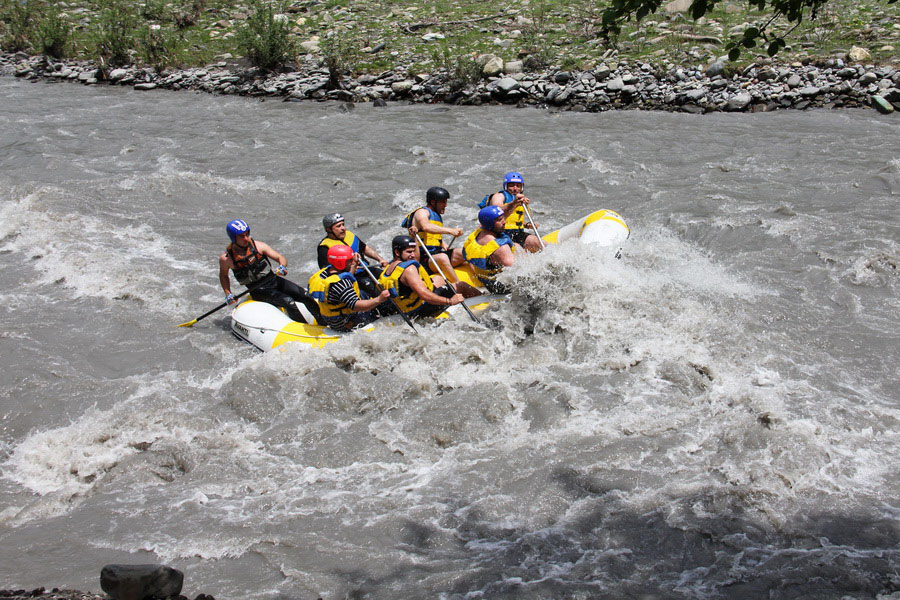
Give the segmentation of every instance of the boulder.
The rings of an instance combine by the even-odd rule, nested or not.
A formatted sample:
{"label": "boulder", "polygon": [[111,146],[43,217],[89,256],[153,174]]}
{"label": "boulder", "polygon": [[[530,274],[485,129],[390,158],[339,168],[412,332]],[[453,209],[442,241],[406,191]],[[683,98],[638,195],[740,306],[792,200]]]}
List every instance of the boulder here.
{"label": "boulder", "polygon": [[512,78],[508,77],[500,78],[496,83],[496,89],[501,95],[505,96],[514,91],[520,88],[519,82]]}
{"label": "boulder", "polygon": [[859,62],[865,61],[871,59],[871,55],[866,49],[854,46],[847,55],[851,60]]}
{"label": "boulder", "polygon": [[876,95],[871,97],[871,104],[879,113],[884,114],[888,114],[893,113],[895,109],[891,103],[884,98]]}
{"label": "boulder", "polygon": [[718,76],[723,75],[725,71],[725,64],[721,61],[717,61],[708,66],[706,71],[706,75],[711,78]]}
{"label": "boulder", "polygon": [[110,564],[103,567],[101,571],[101,588],[115,600],[143,600],[149,598],[166,598],[179,595],[182,589],[183,581],[183,573],[177,570],[167,566],[153,564],[131,565]]}
{"label": "boulder", "polygon": [[748,92],[742,91],[728,99],[726,106],[726,111],[741,111],[745,110],[752,100],[752,96]]}
{"label": "boulder", "polygon": [[616,92],[621,91],[624,87],[624,82],[622,78],[616,77],[606,82],[606,91],[611,92]]}
{"label": "boulder", "polygon": [[521,73],[523,72],[524,66],[522,61],[509,61],[504,64],[504,73],[511,75]]}
{"label": "boulder", "polygon": [[483,77],[495,77],[502,73],[504,64],[502,59],[496,56],[489,56],[483,65],[482,70]]}
{"label": "boulder", "polygon": [[398,95],[408,94],[412,89],[414,85],[414,82],[409,80],[405,80],[392,83],[391,88],[392,92]]}
{"label": "boulder", "polygon": [[665,5],[664,9],[667,14],[683,13],[688,11],[692,3],[692,0],[674,0]]}

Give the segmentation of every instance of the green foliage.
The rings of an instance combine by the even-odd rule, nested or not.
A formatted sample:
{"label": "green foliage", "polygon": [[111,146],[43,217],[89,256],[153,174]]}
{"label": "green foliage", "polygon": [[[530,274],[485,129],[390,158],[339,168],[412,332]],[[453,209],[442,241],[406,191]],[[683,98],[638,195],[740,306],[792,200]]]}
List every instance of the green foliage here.
{"label": "green foliage", "polygon": [[142,59],[160,73],[168,67],[177,64],[177,49],[180,43],[178,36],[174,30],[157,25],[151,25],[142,31],[140,50]]}
{"label": "green foliage", "polygon": [[359,51],[357,45],[348,32],[333,30],[326,34],[320,43],[320,51],[322,52],[324,66],[329,70],[329,89],[338,89],[345,73],[352,70],[356,65],[359,59]]}
{"label": "green foliage", "polygon": [[291,25],[284,12],[285,6],[264,0],[251,0],[251,13],[244,26],[237,30],[236,39],[238,48],[243,52],[253,65],[263,70],[270,71],[278,68],[293,58],[296,52],[294,41],[290,34]]}
{"label": "green foliage", "polygon": [[71,35],[71,25],[61,15],[57,9],[51,7],[42,17],[36,28],[35,35],[37,45],[43,54],[57,59],[65,57],[68,52]]}
{"label": "green foliage", "polygon": [[[822,8],[830,0],[747,0],[748,8],[767,13],[767,20],[763,23],[748,27],[740,38],[731,41],[725,46],[731,60],[738,60],[743,49],[752,49],[761,44],[765,46],[768,56],[774,56],[788,45],[784,39],[806,19],[815,19]],[[639,21],[660,8],[663,0],[613,0],[603,13],[602,22],[603,35],[608,39],[619,34],[624,23],[632,19]],[[696,20],[714,10],[719,0],[693,0],[690,9],[691,17]],[[779,20],[785,20],[792,25],[791,29],[784,33],[773,32],[773,24]],[[887,0],[891,5],[899,0]]]}
{"label": "green foliage", "polygon": [[430,48],[431,61],[437,68],[447,72],[449,87],[455,92],[475,84],[482,78],[483,67],[471,54],[466,52],[463,48],[445,43]]}
{"label": "green foliage", "polygon": [[0,44],[5,50],[13,52],[23,51],[29,49],[31,45],[29,37],[37,14],[36,3],[32,0],[3,0],[0,6],[0,19],[5,25],[5,31]]}
{"label": "green foliage", "polygon": [[131,3],[126,0],[103,0],[98,18],[95,22],[93,32],[95,49],[98,59],[103,63],[112,67],[125,65],[130,63],[133,50],[137,45],[137,32],[138,16]]}
{"label": "green foliage", "polygon": [[545,38],[547,21],[547,0],[538,0],[530,4],[530,23],[523,27],[520,42],[522,54],[527,54],[523,63],[526,69],[533,71],[538,71],[550,65],[554,58],[554,54]]}
{"label": "green foliage", "polygon": [[139,11],[140,15],[145,19],[153,21],[163,21],[169,16],[169,12],[166,0],[145,0],[140,6]]}

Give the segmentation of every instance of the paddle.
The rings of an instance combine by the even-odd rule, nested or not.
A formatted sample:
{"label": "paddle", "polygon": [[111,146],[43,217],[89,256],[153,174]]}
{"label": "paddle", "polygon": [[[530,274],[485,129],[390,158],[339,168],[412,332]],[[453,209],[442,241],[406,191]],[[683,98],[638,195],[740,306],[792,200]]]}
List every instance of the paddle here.
{"label": "paddle", "polygon": [[[455,290],[452,287],[449,282],[450,281],[443,272],[439,264],[433,257],[421,238],[417,236],[413,236],[414,238],[425,251],[427,254],[430,260],[447,283],[445,287],[450,288],[451,292],[455,294]],[[462,305],[469,315],[475,322],[479,322],[478,318],[474,314],[468,306],[463,301]]]}
{"label": "paddle", "polygon": [[449,250],[452,249],[453,245],[458,238],[459,236],[453,236],[453,237],[449,244],[448,245],[447,249]]}
{"label": "paddle", "polygon": [[522,203],[522,205],[536,235],[541,245],[542,249],[547,248],[539,233],[537,229],[533,219],[530,211],[526,205]]}
{"label": "paddle", "polygon": [[[190,321],[178,325],[178,327],[191,327],[197,322],[218,311],[228,305],[228,303],[224,302],[200,316]],[[254,290],[268,279],[264,279],[250,286],[242,292],[234,297],[236,300]]]}
{"label": "paddle", "polygon": [[[407,314],[402,311],[393,298],[389,296],[388,298],[403,318],[408,325],[412,328],[414,332],[418,333],[412,322],[410,318]],[[360,265],[373,280],[375,284],[378,289],[383,290],[384,288],[379,284],[371,271],[368,267],[364,262],[360,261]]]}

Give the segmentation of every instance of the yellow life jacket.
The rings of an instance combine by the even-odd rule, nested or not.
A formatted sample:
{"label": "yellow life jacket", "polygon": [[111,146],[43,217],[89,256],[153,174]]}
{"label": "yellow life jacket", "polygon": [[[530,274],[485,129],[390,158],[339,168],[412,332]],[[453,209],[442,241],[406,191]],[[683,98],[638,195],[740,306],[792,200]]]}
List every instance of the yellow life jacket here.
{"label": "yellow life jacket", "polygon": [[[519,230],[524,229],[525,223],[525,211],[524,206],[520,205],[510,213],[507,217],[505,228],[507,230]],[[504,196],[504,204],[509,204],[515,201],[515,196],[505,190],[501,190],[497,193],[502,193]],[[484,208],[490,204],[491,197],[495,194],[487,194],[479,204],[479,208]]]}
{"label": "yellow life jacket", "polygon": [[463,257],[470,265],[480,280],[491,279],[503,268],[492,263],[489,259],[492,254],[503,245],[509,245],[511,249],[514,247],[511,240],[505,235],[497,237],[488,243],[483,245],[477,242],[477,237],[484,230],[479,228],[469,235],[463,245]]}
{"label": "yellow life jacket", "polygon": [[[424,206],[414,210],[405,217],[401,223],[401,227],[408,228],[412,226],[415,213],[424,208],[428,211],[430,223],[439,227],[443,227],[443,223],[442,216],[428,206]],[[422,231],[418,231],[417,235],[422,241],[431,253],[442,249],[442,234],[436,233],[429,233]]]}
{"label": "yellow life jacket", "polygon": [[328,297],[330,286],[340,280],[350,278],[353,282],[353,288],[359,296],[359,289],[358,284],[354,276],[347,272],[328,274],[329,267],[325,267],[311,276],[308,283],[308,292],[319,304],[321,315],[326,318],[340,317],[349,315],[353,313],[352,309],[343,304],[334,304],[329,302]]}
{"label": "yellow life jacket", "polygon": [[406,268],[413,265],[417,267],[419,274],[426,286],[431,291],[435,290],[430,276],[421,264],[414,260],[397,263],[393,263],[386,268],[379,279],[379,283],[390,292],[400,310],[404,313],[412,312],[421,306],[425,302],[411,287],[399,280]]}

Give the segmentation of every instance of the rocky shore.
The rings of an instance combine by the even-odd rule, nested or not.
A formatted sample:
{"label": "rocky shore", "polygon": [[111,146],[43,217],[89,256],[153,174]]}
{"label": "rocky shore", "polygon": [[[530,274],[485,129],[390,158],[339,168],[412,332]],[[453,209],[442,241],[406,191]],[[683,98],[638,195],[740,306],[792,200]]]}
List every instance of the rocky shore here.
{"label": "rocky shore", "polygon": [[446,73],[411,73],[402,66],[377,75],[368,74],[341,80],[339,87],[329,86],[329,73],[310,56],[294,70],[267,74],[244,66],[226,56],[219,62],[199,68],[157,72],[151,68],[129,67],[104,70],[91,61],[61,62],[21,53],[0,55],[0,73],[27,79],[127,86],[139,90],[190,90],[215,94],[278,98],[288,101],[310,101],[373,102],[379,105],[389,102],[470,105],[504,104],[586,112],[626,109],[678,111],[692,113],[727,112],[756,112],[787,109],[871,107],[886,115],[900,109],[900,69],[893,66],[879,66],[855,60],[850,56],[787,64],[761,60],[733,73],[724,59],[702,67],[620,61],[613,55],[591,71],[551,71],[525,74],[521,61],[505,62],[493,56],[482,57],[484,76],[478,83],[461,87]]}

